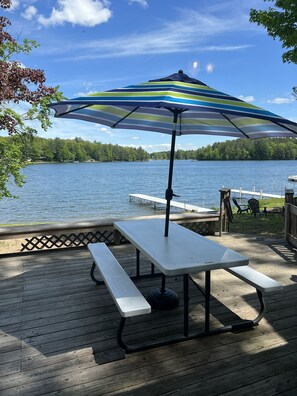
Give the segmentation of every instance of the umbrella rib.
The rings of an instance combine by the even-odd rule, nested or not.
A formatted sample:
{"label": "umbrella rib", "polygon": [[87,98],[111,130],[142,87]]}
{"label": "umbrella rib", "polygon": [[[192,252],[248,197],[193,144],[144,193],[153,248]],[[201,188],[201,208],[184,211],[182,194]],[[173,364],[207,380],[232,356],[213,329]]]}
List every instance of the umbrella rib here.
{"label": "umbrella rib", "polygon": [[116,122],[116,123],[111,126],[113,128],[114,128],[121,122],[127,118],[133,113],[139,109],[139,106],[136,107],[122,118]]}
{"label": "umbrella rib", "polygon": [[[76,108],[72,109],[69,109],[71,110],[64,112],[60,114],[59,115],[60,118],[61,116],[69,114],[76,111],[78,109]],[[80,110],[90,106],[88,103],[87,105],[82,106],[81,105]]]}
{"label": "umbrella rib", "polygon": [[220,114],[229,122],[241,133],[247,138],[251,138],[245,133],[230,120],[225,114],[221,113]]}

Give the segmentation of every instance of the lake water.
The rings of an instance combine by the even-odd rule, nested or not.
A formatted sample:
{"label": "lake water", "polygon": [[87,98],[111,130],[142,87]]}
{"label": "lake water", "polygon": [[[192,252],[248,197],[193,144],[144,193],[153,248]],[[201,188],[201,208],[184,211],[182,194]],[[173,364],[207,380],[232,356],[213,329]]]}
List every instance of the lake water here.
{"label": "lake water", "polygon": [[[0,224],[16,224],[32,222],[43,222],[93,220],[108,218],[154,214],[154,210],[148,205],[141,205],[129,200],[128,193],[140,193],[163,198],[167,184],[169,161],[150,161],[145,163],[140,162],[48,164],[28,165],[23,171],[27,180],[23,188],[14,188],[13,193],[19,196],[19,199],[6,199],[0,200],[1,215]],[[295,184],[287,180],[288,176],[297,174],[297,161],[174,161],[173,191],[181,197],[174,199],[187,203],[199,206],[212,207],[219,207],[219,190],[223,187],[261,191],[274,194],[284,194],[285,188],[294,188]]]}

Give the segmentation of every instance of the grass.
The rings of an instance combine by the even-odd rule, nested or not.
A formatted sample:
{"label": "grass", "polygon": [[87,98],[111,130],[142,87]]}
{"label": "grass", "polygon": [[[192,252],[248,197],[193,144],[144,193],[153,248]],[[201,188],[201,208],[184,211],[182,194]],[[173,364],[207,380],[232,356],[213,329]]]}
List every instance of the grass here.
{"label": "grass", "polygon": [[30,226],[39,225],[50,224],[54,224],[54,222],[30,222],[26,223],[22,223],[8,224],[0,224],[0,227],[8,227],[25,226]]}
{"label": "grass", "polygon": [[[284,223],[285,217],[280,214],[271,214],[271,213],[266,216],[263,214],[258,214],[255,216],[250,213],[246,213],[236,214],[237,210],[233,209],[234,218],[232,223],[230,223],[230,232],[252,234],[261,236],[276,237],[284,237]],[[260,211],[264,210],[265,206],[267,209],[275,207],[282,207],[284,204],[284,198],[280,199],[271,199],[259,200],[260,206]]]}

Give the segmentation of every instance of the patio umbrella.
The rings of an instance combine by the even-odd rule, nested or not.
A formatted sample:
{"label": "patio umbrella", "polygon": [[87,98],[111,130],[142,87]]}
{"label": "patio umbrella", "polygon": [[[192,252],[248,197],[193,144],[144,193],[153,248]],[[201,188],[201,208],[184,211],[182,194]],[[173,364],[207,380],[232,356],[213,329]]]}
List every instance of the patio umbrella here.
{"label": "patio umbrella", "polygon": [[179,72],[163,78],[108,91],[96,93],[86,96],[51,104],[50,107],[55,110],[55,117],[77,119],[98,123],[114,128],[143,130],[168,134],[172,135],[171,142],[171,149],[167,189],[165,195],[167,203],[166,207],[165,238],[168,234],[170,207],[170,202],[174,195],[172,187],[173,168],[176,136],[190,134],[219,135],[223,136],[247,138],[278,137],[297,137],[297,124],[272,113],[212,88],[200,81],[190,77],[181,70]]}

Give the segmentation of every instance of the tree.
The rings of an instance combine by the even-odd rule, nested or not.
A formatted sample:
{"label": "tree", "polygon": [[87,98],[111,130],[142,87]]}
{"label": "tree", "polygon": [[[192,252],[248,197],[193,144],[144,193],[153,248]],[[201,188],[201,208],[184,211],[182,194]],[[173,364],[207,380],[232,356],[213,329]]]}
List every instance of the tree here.
{"label": "tree", "polygon": [[[58,87],[49,87],[45,85],[45,75],[43,70],[28,68],[15,59],[15,56],[22,53],[27,55],[39,45],[34,41],[26,39],[21,43],[14,39],[6,30],[11,24],[10,20],[0,15],[0,130],[6,131],[10,136],[14,137],[6,148],[4,157],[1,157],[0,170],[2,177],[0,196],[12,197],[5,182],[12,176],[17,185],[20,186],[24,183],[20,171],[25,159],[22,155],[27,150],[19,150],[19,144],[25,145],[38,131],[31,121],[33,121],[45,131],[51,126],[50,115],[50,110],[47,105],[51,102],[63,99],[63,94],[59,92]],[[11,0],[0,0],[0,7],[8,9],[11,5]],[[15,161],[13,169],[8,164],[12,153],[15,157]]]}
{"label": "tree", "polygon": [[255,141],[254,148],[254,153],[255,159],[260,160],[269,160],[272,156],[273,152],[272,148],[271,143],[268,139],[258,139]]}
{"label": "tree", "polygon": [[278,37],[282,43],[282,47],[289,50],[284,52],[282,56],[283,62],[293,63],[297,63],[297,4],[296,0],[263,0],[273,2],[275,7],[270,7],[266,10],[260,10],[250,9],[250,21],[256,23],[265,27],[269,35],[274,39]]}
{"label": "tree", "polygon": [[19,158],[21,157],[21,151],[20,146],[12,142],[12,138],[8,140],[6,139],[0,138],[0,199],[4,197],[15,197],[10,192],[7,187],[8,182],[12,179],[17,186],[21,186],[23,183],[23,178],[19,171],[22,164]]}

